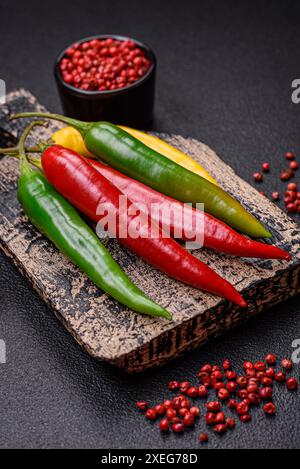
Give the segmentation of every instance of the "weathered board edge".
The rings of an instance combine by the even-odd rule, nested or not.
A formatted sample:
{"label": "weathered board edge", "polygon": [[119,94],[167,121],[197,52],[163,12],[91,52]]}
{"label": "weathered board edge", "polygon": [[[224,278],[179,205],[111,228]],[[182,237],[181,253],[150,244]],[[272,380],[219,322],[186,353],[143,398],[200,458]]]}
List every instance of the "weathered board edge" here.
{"label": "weathered board edge", "polygon": [[[194,350],[208,341],[221,335],[232,328],[242,324],[263,312],[267,312],[272,307],[295,296],[300,293],[300,265],[296,265],[282,273],[281,271],[271,278],[262,285],[254,286],[247,291],[247,296],[253,299],[259,290],[260,295],[265,295],[266,291],[272,291],[271,300],[265,305],[263,301],[248,302],[249,306],[242,315],[237,307],[228,305],[224,302],[209,310],[207,310],[205,314],[197,316],[186,322],[177,326],[173,329],[163,333],[141,348],[137,351],[130,352],[112,363],[130,373],[143,371],[146,368],[152,368],[161,366],[182,355],[188,351]],[[175,346],[173,350],[163,355],[159,352],[160,344],[169,342],[171,347],[178,341],[179,337],[184,337],[179,347]],[[218,327],[214,330],[207,327],[208,315],[213,324],[212,318],[216,315],[220,316],[219,317]],[[287,284],[289,285],[289,290],[285,289]],[[206,327],[202,327],[204,323]]]}

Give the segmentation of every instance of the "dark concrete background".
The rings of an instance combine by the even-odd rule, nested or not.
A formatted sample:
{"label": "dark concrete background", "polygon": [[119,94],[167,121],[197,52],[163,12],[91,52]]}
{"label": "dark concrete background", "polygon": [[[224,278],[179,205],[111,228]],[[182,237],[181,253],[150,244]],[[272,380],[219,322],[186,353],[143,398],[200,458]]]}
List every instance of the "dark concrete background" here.
{"label": "dark concrete background", "polygon": [[[285,166],[283,152],[290,149],[300,153],[300,106],[291,103],[291,81],[299,76],[300,37],[299,33],[300,5],[298,1],[167,1],[55,1],[39,1],[13,2],[2,0],[0,4],[0,77],[6,81],[9,90],[19,87],[29,88],[51,111],[58,111],[60,106],[52,74],[53,61],[59,50],[69,43],[81,37],[98,33],[118,33],[135,37],[149,43],[158,55],[158,69],[155,129],[195,137],[210,145],[248,181],[263,161],[271,162],[272,170],[261,187],[268,192],[284,187],[277,175]],[[81,350],[6,257],[1,252],[0,289],[0,336],[7,344],[7,364],[0,364],[0,447],[197,448],[197,431],[179,437],[175,435],[162,436],[155,426],[148,423],[134,409],[136,399],[146,399],[155,404],[167,396],[167,384],[170,379],[192,379],[200,365],[208,361],[219,363],[227,356],[237,368],[244,359],[257,359],[272,351],[282,358],[291,354],[293,340],[300,337],[300,302],[298,298],[276,307],[259,317],[161,369],[134,376],[127,376],[106,364],[96,363]],[[255,411],[253,421],[222,437],[212,436],[209,447],[228,448],[299,448],[300,427],[299,394],[285,393],[274,395],[279,411],[275,419],[266,419],[260,410]],[[198,429],[205,429],[202,422]],[[299,378],[299,367],[295,372]]]}

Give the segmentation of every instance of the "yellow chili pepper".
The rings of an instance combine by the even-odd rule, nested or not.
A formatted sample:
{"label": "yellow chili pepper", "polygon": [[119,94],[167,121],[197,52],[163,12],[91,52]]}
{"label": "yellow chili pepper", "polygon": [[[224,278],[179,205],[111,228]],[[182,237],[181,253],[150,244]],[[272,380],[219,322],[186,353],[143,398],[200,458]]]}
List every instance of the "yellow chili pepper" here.
{"label": "yellow chili pepper", "polygon": [[198,163],[192,158],[166,142],[154,136],[135,129],[130,128],[125,126],[118,126],[146,145],[159,153],[173,161],[179,165],[199,175],[208,180],[216,185],[218,185],[215,179]]}
{"label": "yellow chili pepper", "polygon": [[[218,185],[214,178],[199,164],[189,156],[162,140],[152,135],[147,134],[138,130],[122,126],[118,126],[152,149],[156,151],[180,165],[210,181],[216,185]],[[90,158],[94,158],[94,156],[89,152],[79,131],[72,127],[68,126],[60,129],[52,135],[52,139],[55,143],[71,149],[84,156]]]}
{"label": "yellow chili pepper", "polygon": [[88,158],[95,158],[88,150],[85,145],[83,138],[78,130],[72,127],[68,126],[60,129],[53,134],[51,138],[55,143],[62,146],[77,152],[77,153]]}

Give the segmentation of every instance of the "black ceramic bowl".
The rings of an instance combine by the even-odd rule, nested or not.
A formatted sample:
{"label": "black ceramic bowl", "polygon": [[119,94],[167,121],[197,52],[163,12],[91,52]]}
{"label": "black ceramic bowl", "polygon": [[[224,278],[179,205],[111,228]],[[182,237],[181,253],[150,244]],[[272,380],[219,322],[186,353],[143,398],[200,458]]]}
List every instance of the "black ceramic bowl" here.
{"label": "black ceramic bowl", "polygon": [[62,51],[58,56],[55,63],[54,72],[56,81],[64,112],[67,116],[86,121],[94,121],[105,120],[117,124],[121,124],[131,126],[137,128],[145,128],[149,126],[153,117],[154,94],[155,88],[156,59],[152,50],[146,45],[134,39],[117,35],[96,35],[76,41],[80,43],[94,39],[103,39],[112,38],[118,40],[132,40],[138,47],[142,49],[151,63],[150,67],[144,76],[129,86],[117,90],[105,91],[88,91],[79,89],[63,81],[59,67],[60,60],[66,55],[67,48]]}

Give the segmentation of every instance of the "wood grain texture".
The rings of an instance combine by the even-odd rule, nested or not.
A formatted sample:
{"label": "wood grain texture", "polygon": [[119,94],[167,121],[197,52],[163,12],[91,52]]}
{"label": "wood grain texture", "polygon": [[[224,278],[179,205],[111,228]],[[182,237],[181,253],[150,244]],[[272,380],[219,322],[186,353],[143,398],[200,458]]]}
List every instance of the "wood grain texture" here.
{"label": "wood grain texture", "polygon": [[[214,296],[184,285],[167,277],[121,246],[118,241],[109,239],[104,241],[111,253],[134,282],[150,297],[173,313],[173,322],[146,317],[132,312],[109,297],[93,285],[91,281],[74,266],[43,236],[33,227],[24,214],[16,198],[18,163],[15,159],[5,157],[0,160],[0,246],[13,261],[18,268],[30,281],[32,285],[49,305],[59,319],[84,349],[95,358],[108,361],[129,372],[140,371],[148,367],[160,365],[190,349],[196,348],[210,337],[215,336],[269,307],[299,293],[300,249],[300,229],[288,216],[239,177],[206,145],[194,139],[173,135],[158,135],[187,153],[198,161],[216,178],[223,188],[232,194],[246,207],[260,219],[273,234],[272,243],[293,253],[293,260],[289,263],[279,261],[239,259],[227,256],[205,249],[193,251],[195,255],[235,285],[248,302],[249,308],[245,311]],[[8,96],[7,105],[2,107],[0,113],[0,125],[17,135],[27,122],[6,123],[9,113],[43,108],[28,91],[20,90]],[[47,138],[57,127],[52,122],[47,129],[37,129],[31,137]]]}

